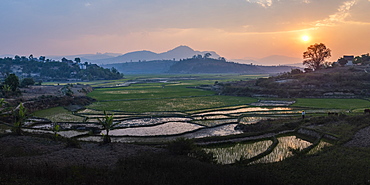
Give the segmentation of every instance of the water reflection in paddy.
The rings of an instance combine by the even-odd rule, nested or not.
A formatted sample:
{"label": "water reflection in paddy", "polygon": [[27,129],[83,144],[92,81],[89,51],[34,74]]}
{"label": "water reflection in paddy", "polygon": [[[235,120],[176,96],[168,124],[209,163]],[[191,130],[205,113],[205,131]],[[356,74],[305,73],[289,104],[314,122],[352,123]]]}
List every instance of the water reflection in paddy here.
{"label": "water reflection in paddy", "polygon": [[[266,140],[264,141],[260,141],[252,143],[239,143],[229,147],[209,148],[203,149],[208,152],[212,152],[218,163],[223,164],[229,164],[233,163],[238,160],[242,157],[248,159],[258,155],[266,151],[268,147],[272,144],[272,140]],[[288,136],[284,137],[278,137],[279,143],[273,151],[273,152],[266,156],[251,163],[266,163],[277,162],[282,160],[293,155],[290,149],[303,149],[311,145],[312,143],[306,141],[298,138],[295,136]]]}
{"label": "water reflection in paddy", "polygon": [[206,120],[198,121],[194,121],[192,122],[198,124],[203,125],[209,127],[211,127],[223,124],[231,123],[235,122],[233,123],[237,122],[237,119],[223,119],[221,120]]}
{"label": "water reflection in paddy", "polygon": [[154,126],[146,127],[127,128],[123,129],[115,129],[110,131],[109,134],[115,136],[151,136],[170,135],[180,134],[182,133],[196,130],[204,127],[202,126],[185,122],[169,122],[163,124]]}
{"label": "water reflection in paddy", "polygon": [[288,136],[284,137],[278,137],[279,143],[272,152],[268,155],[252,163],[268,163],[281,161],[289,157],[293,156],[291,149],[295,149],[294,150],[298,149],[300,150],[306,148],[311,145],[313,144],[309,142],[296,137],[297,136]]}
{"label": "water reflection in paddy", "polygon": [[210,115],[208,116],[197,116],[192,118],[196,120],[200,120],[215,119],[226,119],[231,117],[224,115]]}
{"label": "water reflection in paddy", "polygon": [[242,124],[253,124],[258,122],[262,120],[266,120],[271,118],[268,117],[244,117],[240,119],[239,123]]}
{"label": "water reflection in paddy", "polygon": [[329,143],[321,140],[319,144],[309,151],[308,154],[309,155],[315,154],[319,152],[324,148],[330,146],[331,146],[333,145]]}
{"label": "water reflection in paddy", "polygon": [[[149,137],[152,136],[157,136],[151,134],[155,133],[153,129],[151,132],[142,132],[139,130],[147,127],[130,128],[114,130],[110,130],[110,136],[113,131],[119,132],[117,136],[122,136],[128,133],[128,129],[137,132],[136,135],[131,135],[124,137],[112,137],[112,142],[123,142],[127,143],[138,142],[163,142],[172,141],[180,137],[189,139],[194,138],[201,138],[213,136],[223,136],[244,133],[241,131],[233,129],[237,124],[232,124],[228,125],[224,125],[216,127],[209,128],[201,127],[203,126],[198,126],[197,130],[193,132],[177,135],[176,136],[170,135],[172,133],[162,131],[163,137]],[[98,141],[96,142],[102,141],[102,136],[88,136],[86,137],[79,138],[79,140],[84,141]],[[139,133],[143,136],[147,137],[130,137],[131,136],[137,136]],[[166,133],[170,136],[166,136],[165,134]],[[151,128],[150,126],[146,128]]]}
{"label": "water reflection in paddy", "polygon": [[201,138],[213,136],[224,136],[238,134],[244,133],[242,131],[233,129],[238,125],[236,124],[228,124],[226,125],[222,125],[217,127],[207,128],[202,129],[197,131],[193,133],[185,134],[184,137],[189,138]]}
{"label": "water reflection in paddy", "polygon": [[168,122],[182,122],[191,121],[191,119],[189,118],[171,117],[163,117],[161,118],[143,118],[127,120],[122,121],[118,126],[121,127],[139,126],[149,125],[153,125]]}
{"label": "water reflection in paddy", "polygon": [[292,110],[292,108],[284,107],[265,108],[262,107],[249,107],[247,108],[243,108],[231,110],[226,110],[214,111],[201,113],[194,115],[197,116],[207,115],[214,114],[228,114],[241,113],[248,112],[265,111],[275,111]]}
{"label": "water reflection in paddy", "polygon": [[272,144],[272,140],[264,140],[266,141],[261,141],[253,143],[238,143],[233,146],[228,147],[212,148],[205,148],[204,150],[207,152],[212,152],[218,163],[223,164],[230,164],[235,163],[236,160],[240,160],[241,157],[246,158],[251,158],[267,150],[270,145]]}

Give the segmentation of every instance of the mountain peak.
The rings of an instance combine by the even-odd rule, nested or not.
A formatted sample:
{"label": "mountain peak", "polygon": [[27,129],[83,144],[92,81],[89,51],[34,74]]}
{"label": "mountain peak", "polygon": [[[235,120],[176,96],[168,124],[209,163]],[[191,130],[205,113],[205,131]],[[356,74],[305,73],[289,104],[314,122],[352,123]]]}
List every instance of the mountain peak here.
{"label": "mountain peak", "polygon": [[189,51],[194,52],[194,50],[188,46],[184,45],[181,45],[169,51],[179,50],[183,51],[187,51],[185,50]]}

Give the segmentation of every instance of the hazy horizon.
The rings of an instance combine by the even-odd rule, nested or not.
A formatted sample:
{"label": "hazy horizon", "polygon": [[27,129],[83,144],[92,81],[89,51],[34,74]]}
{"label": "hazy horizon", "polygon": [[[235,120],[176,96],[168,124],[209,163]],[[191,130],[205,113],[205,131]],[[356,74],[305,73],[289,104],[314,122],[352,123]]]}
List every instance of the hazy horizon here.
{"label": "hazy horizon", "polygon": [[0,3],[3,9],[0,13],[0,22],[2,26],[0,30],[0,55],[10,54],[27,56],[31,54],[36,56],[94,54],[99,53],[125,53],[145,50],[162,53],[181,45],[186,45],[198,51],[214,51],[227,59],[262,58],[273,55],[281,55],[297,58],[302,58],[302,54],[308,46],[317,43],[323,43],[332,50],[332,56],[328,61],[334,61],[344,54],[358,55],[369,53],[370,45],[366,38],[370,33],[370,17],[367,11],[370,7],[370,0],[330,0],[326,1],[310,0],[239,0],[223,1],[219,0],[189,1],[174,0],[170,1],[147,1],[90,0],[78,1],[70,0],[60,1],[38,0],[4,0]]}

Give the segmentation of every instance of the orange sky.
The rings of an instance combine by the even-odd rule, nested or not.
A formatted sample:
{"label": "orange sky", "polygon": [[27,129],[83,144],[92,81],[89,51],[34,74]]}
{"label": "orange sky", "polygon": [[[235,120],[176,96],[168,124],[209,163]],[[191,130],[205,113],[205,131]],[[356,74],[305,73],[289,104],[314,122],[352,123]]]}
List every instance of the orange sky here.
{"label": "orange sky", "polygon": [[[169,1],[163,0],[120,1],[116,0],[90,0],[78,1],[70,0],[60,1],[38,0],[3,0],[2,5],[3,9],[0,13],[0,25],[7,25],[0,28],[0,54],[38,55],[66,55],[105,52],[125,53],[140,50],[148,50],[156,52],[164,52],[180,45],[186,45],[196,50],[203,51],[214,51],[228,59],[239,59],[247,57],[261,58],[272,55],[282,55],[300,58],[309,45],[317,43],[323,43],[332,50],[332,56],[328,61],[334,61],[344,54],[359,55],[370,52],[370,43],[368,39],[370,32],[370,0],[223,0],[190,0],[186,1],[174,0]],[[305,42],[300,38],[305,34],[311,39]]]}

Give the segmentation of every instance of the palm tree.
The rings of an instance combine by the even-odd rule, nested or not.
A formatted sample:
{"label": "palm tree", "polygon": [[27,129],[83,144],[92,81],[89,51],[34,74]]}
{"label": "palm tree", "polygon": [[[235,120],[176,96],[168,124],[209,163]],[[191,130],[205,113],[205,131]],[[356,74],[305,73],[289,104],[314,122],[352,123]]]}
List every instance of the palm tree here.
{"label": "palm tree", "polygon": [[26,110],[22,103],[20,103],[15,110],[14,113],[15,120],[14,125],[14,130],[17,135],[22,135],[22,130],[21,130],[27,117],[26,112]]}
{"label": "palm tree", "polygon": [[106,133],[103,138],[103,142],[106,143],[110,143],[111,141],[111,140],[109,136],[109,131],[117,125],[120,123],[118,122],[114,123],[113,120],[114,120],[113,115],[107,115],[106,111],[104,111],[104,114],[106,116],[102,119],[97,118],[99,122],[99,123],[104,127],[102,128],[106,130]]}

